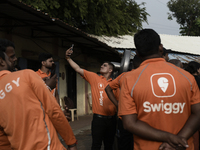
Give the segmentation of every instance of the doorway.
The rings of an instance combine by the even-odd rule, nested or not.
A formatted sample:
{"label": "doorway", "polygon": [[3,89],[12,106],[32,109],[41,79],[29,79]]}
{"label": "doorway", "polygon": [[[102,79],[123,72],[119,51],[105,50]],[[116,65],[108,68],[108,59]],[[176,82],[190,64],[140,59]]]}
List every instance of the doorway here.
{"label": "doorway", "polygon": [[67,78],[67,94],[69,98],[73,101],[75,108],[77,108],[77,91],[76,84],[77,86],[76,78],[76,74],[77,74],[71,66],[66,66]]}

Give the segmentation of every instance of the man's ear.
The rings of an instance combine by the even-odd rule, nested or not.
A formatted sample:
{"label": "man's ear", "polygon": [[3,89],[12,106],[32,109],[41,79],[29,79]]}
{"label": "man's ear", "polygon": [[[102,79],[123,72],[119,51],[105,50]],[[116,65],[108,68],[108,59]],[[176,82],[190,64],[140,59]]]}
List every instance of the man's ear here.
{"label": "man's ear", "polygon": [[41,63],[43,67],[45,65],[45,61],[43,61]]}
{"label": "man's ear", "polygon": [[5,60],[4,62],[3,58],[0,57],[0,66],[5,66]]}
{"label": "man's ear", "polygon": [[113,69],[109,68],[109,72],[112,73]]}
{"label": "man's ear", "polygon": [[161,58],[163,55],[163,51],[164,53],[163,49],[163,45],[161,43],[159,46],[159,51]]}
{"label": "man's ear", "polygon": [[141,59],[142,59],[140,55],[137,50],[136,48],[136,55]]}

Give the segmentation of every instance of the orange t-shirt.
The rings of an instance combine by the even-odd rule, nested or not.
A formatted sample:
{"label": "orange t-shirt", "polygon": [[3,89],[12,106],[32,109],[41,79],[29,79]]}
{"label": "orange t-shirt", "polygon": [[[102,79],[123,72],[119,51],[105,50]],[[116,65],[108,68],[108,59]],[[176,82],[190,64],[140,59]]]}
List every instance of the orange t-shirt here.
{"label": "orange t-shirt", "polygon": [[92,107],[93,113],[108,116],[112,116],[116,114],[116,109],[115,105],[111,102],[109,98],[108,98],[106,93],[105,90],[104,90],[108,83],[109,83],[113,80],[112,79],[106,80],[106,78],[102,76],[100,76],[93,72],[90,72],[86,70],[84,70],[84,74],[83,78],[87,81],[88,81],[91,86],[92,100]]}
{"label": "orange t-shirt", "polygon": [[[48,77],[52,76],[51,75],[51,72],[49,70],[49,74],[47,74],[43,72],[39,69],[37,69],[39,70],[35,72],[42,78],[42,79]],[[56,84],[56,88],[52,89],[51,92],[55,97],[55,92],[57,88],[57,86]]]}
{"label": "orange t-shirt", "polygon": [[[169,132],[177,135],[182,128],[191,114],[191,105],[195,104],[200,103],[200,95],[198,87],[196,82],[194,78],[191,74],[180,68],[172,64],[168,63],[162,58],[156,58],[154,59],[149,59],[145,61],[141,64],[139,68],[130,73],[126,76],[122,85],[119,102],[119,107],[118,112],[120,116],[132,114],[138,114],[138,119],[144,122],[157,129]],[[157,142],[153,141],[145,140],[135,135],[134,140],[134,150],[145,150],[150,149],[154,150],[158,149],[162,142]],[[194,148],[193,141],[192,137],[188,140],[189,148],[186,150],[193,150]]]}
{"label": "orange t-shirt", "polygon": [[6,134],[11,145],[12,149],[21,150],[46,149],[50,148],[51,149],[61,150],[65,149],[58,138],[57,133],[58,132],[64,140],[67,145],[71,145],[75,143],[76,139],[71,128],[60,107],[53,96],[46,87],[44,83],[38,75],[34,71],[26,69],[12,73],[8,71],[0,71],[0,126]]}

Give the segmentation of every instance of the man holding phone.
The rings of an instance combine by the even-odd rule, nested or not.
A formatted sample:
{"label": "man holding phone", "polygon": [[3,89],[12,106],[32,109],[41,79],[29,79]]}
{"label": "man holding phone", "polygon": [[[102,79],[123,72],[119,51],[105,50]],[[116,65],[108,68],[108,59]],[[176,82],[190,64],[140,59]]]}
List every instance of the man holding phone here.
{"label": "man holding phone", "polygon": [[57,77],[55,73],[56,66],[55,65],[53,60],[53,56],[51,54],[45,53],[41,53],[39,56],[39,60],[41,64],[41,66],[36,73],[44,80],[47,86],[53,95],[56,99],[59,104],[59,97],[57,89]]}

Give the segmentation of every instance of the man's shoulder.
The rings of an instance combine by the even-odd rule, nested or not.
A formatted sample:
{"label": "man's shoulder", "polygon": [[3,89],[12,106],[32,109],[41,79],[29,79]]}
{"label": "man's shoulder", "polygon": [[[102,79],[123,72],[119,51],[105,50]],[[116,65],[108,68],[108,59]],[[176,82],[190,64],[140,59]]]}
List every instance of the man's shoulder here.
{"label": "man's shoulder", "polygon": [[14,72],[16,74],[22,74],[23,76],[30,75],[28,76],[32,75],[31,76],[33,75],[34,76],[38,74],[34,71],[30,69],[25,69],[23,70],[22,70]]}
{"label": "man's shoulder", "polygon": [[87,75],[95,76],[99,76],[97,73],[83,69],[84,75],[84,76]]}

